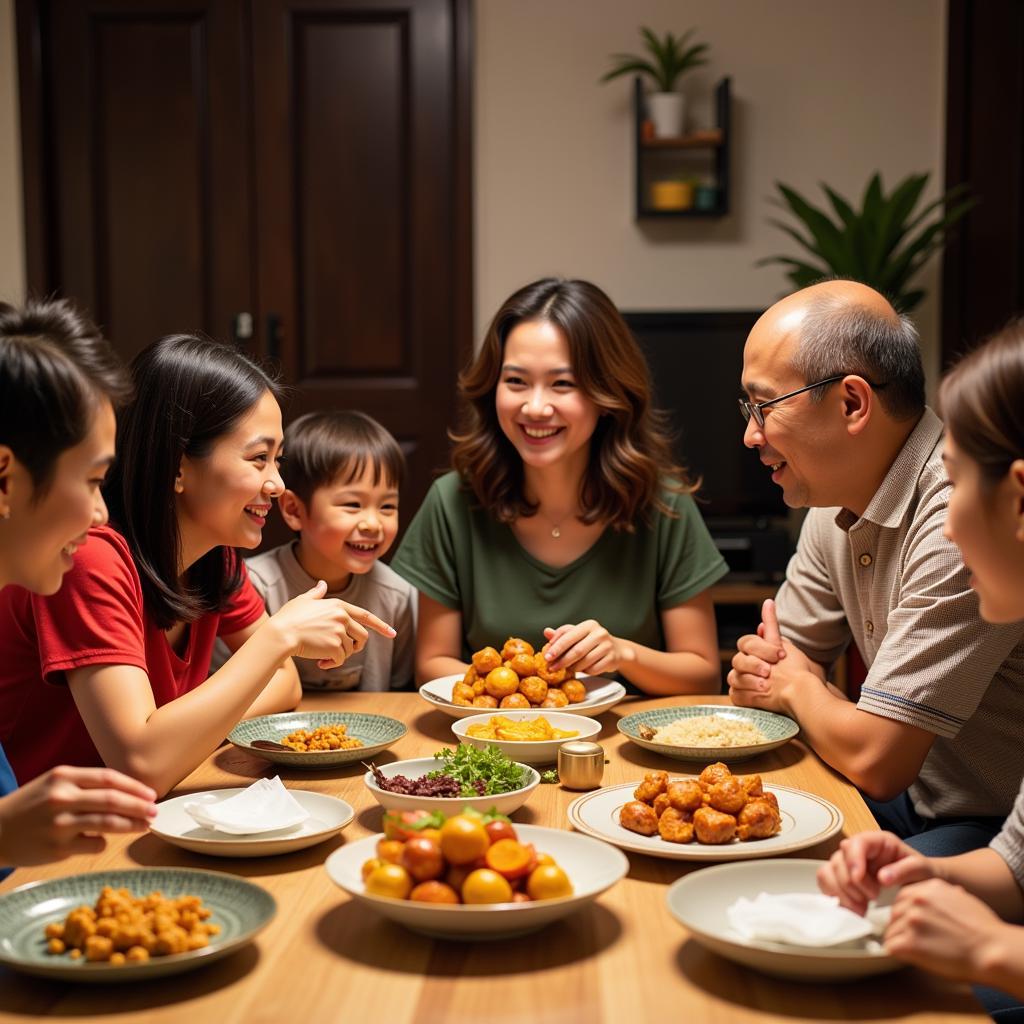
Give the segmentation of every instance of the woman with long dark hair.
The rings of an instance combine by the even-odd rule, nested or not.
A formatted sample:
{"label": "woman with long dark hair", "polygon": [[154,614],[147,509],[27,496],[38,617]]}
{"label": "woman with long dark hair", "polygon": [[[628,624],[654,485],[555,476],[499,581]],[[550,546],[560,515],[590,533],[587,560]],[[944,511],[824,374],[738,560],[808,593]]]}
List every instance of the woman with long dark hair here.
{"label": "woman with long dark hair", "polygon": [[[105,524],[107,513],[99,487],[114,455],[115,410],[130,394],[129,378],[96,328],[66,302],[29,302],[21,309],[0,302],[0,590],[14,585],[37,594],[54,594],[73,563],[73,554],[90,527]],[[101,833],[144,831],[155,811],[153,790],[112,769],[58,766],[20,787],[0,747],[0,865],[26,865],[59,859],[73,854],[98,852],[106,845]],[[10,716],[0,713],[0,738],[5,738]]]}
{"label": "woman with long dark hair", "polygon": [[495,315],[479,352],[458,382],[467,415],[454,437],[453,471],[435,482],[391,565],[421,591],[416,674],[422,679],[463,671],[471,652],[515,634],[537,647],[547,641],[551,669],[570,667],[581,673],[618,673],[644,691],[659,694],[718,691],[720,675],[714,614],[708,588],[728,571],[707,532],[691,495],[696,488],[673,458],[665,423],[652,405],[649,371],[638,345],[608,296],[588,281],[542,279],[514,293]]}
{"label": "woman with long dark hair", "polygon": [[[58,594],[43,598],[11,587],[0,596],[0,640],[6,655],[0,667],[0,719],[5,722],[8,754],[19,778],[30,779],[60,760],[114,766],[163,794],[207,757],[241,718],[294,708],[302,694],[291,656],[311,657],[335,665],[365,642],[367,626],[392,636],[393,630],[371,614],[337,600],[325,600],[322,582],[268,617],[235,549],[257,547],[273,500],[284,488],[278,468],[283,440],[276,383],[241,353],[206,339],[185,335],[167,337],[141,353],[131,365],[136,395],[120,421],[117,462],[105,489],[113,525],[95,527]],[[206,679],[213,645],[219,635],[234,654],[221,669]]]}
{"label": "woman with long dark hair", "polygon": [[[1009,819],[988,848],[944,859],[924,857],[889,832],[869,832],[847,839],[818,876],[823,889],[860,913],[884,886],[901,886],[884,940],[889,953],[952,978],[980,983],[1024,999],[1024,874],[1024,786]],[[945,534],[959,546],[971,571],[971,587],[978,593],[981,615],[990,622],[1024,622],[1024,322],[1007,328],[967,356],[945,377],[940,389],[940,402],[947,430],[943,457],[952,488]],[[996,1020],[1024,1020],[1024,1006],[1011,1007],[997,993],[978,992]]]}

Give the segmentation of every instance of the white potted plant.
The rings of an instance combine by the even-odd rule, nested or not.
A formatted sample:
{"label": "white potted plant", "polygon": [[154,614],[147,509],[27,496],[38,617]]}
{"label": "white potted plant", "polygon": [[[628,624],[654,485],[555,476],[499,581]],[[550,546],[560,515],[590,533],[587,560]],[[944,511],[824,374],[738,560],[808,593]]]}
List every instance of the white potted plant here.
{"label": "white potted plant", "polygon": [[669,137],[683,135],[685,126],[685,97],[674,89],[681,74],[708,62],[704,55],[708,48],[705,43],[689,44],[696,29],[691,29],[679,37],[668,31],[661,39],[649,27],[640,27],[640,33],[649,57],[626,54],[611,55],[616,65],[601,78],[602,83],[630,73],[646,75],[652,79],[656,91],[647,95],[647,111],[657,137]]}

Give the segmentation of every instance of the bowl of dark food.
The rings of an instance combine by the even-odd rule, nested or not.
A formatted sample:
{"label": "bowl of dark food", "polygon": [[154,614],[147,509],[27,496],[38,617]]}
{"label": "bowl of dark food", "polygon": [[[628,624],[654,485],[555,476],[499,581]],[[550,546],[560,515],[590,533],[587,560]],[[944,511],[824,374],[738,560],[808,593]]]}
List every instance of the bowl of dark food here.
{"label": "bowl of dark food", "polygon": [[379,767],[370,764],[364,779],[365,785],[385,810],[404,810],[426,808],[448,815],[457,814],[467,807],[482,811],[494,810],[506,815],[522,806],[542,779],[534,768],[511,760],[494,747],[481,749],[462,744],[458,748],[440,750],[434,757],[393,762]]}

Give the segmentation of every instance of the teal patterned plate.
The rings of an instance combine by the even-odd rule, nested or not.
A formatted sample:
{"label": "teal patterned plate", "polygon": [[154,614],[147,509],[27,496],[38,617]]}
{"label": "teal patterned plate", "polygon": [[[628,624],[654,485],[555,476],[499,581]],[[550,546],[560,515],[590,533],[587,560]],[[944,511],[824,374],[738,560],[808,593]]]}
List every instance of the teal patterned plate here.
{"label": "teal patterned plate", "polygon": [[[799,726],[794,720],[782,715],[757,709],[737,707],[732,705],[682,705],[638,712],[623,718],[617,723],[618,730],[637,745],[677,760],[713,762],[717,761],[732,762],[751,758],[783,745],[798,734]],[[677,720],[706,717],[711,715],[751,724],[758,728],[766,738],[764,742],[745,746],[715,747],[670,745],[643,738],[640,733],[641,726],[659,729]]]}
{"label": "teal patterned plate", "polygon": [[[83,982],[123,982],[173,974],[196,968],[221,958],[247,944],[274,917],[277,908],[274,898],[261,887],[235,876],[219,872],[180,868],[148,868],[104,871],[30,883],[0,896],[0,963],[20,972],[61,980]],[[72,960],[65,954],[48,954],[43,930],[49,923],[63,921],[70,911],[83,904],[94,905],[103,887],[126,888],[137,898],[158,890],[165,896],[198,895],[212,912],[211,921],[222,928],[207,947],[185,953],[155,957],[144,963],[119,965]]]}
{"label": "teal patterned plate", "polygon": [[[376,714],[349,712],[303,712],[299,711],[258,717],[240,722],[229,734],[228,739],[237,746],[274,763],[302,769],[322,769],[359,762],[371,757],[395,743],[406,734],[407,728],[403,723],[393,718]],[[343,724],[347,727],[347,735],[362,741],[363,746],[348,750],[334,750],[306,752],[290,752],[262,749],[251,746],[251,741],[258,739],[280,742],[284,737],[299,729],[313,730],[318,727]]]}

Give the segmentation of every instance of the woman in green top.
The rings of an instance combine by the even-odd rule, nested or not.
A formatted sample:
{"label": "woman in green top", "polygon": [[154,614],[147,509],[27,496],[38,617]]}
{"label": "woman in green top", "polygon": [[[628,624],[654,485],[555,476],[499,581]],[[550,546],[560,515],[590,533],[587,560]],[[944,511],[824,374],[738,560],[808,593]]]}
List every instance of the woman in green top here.
{"label": "woman in green top", "polygon": [[544,279],[517,291],[498,310],[480,350],[458,383],[468,409],[463,429],[453,434],[453,471],[436,481],[410,527],[391,566],[420,590],[416,675],[422,680],[465,670],[471,652],[518,635],[538,647],[547,640],[552,668],[571,667],[580,673],[617,673],[650,694],[717,692],[721,683],[714,614],[708,588],[727,572],[690,495],[695,488],[673,459],[662,416],[652,407],[649,371],[638,345],[609,297],[589,282]]}

